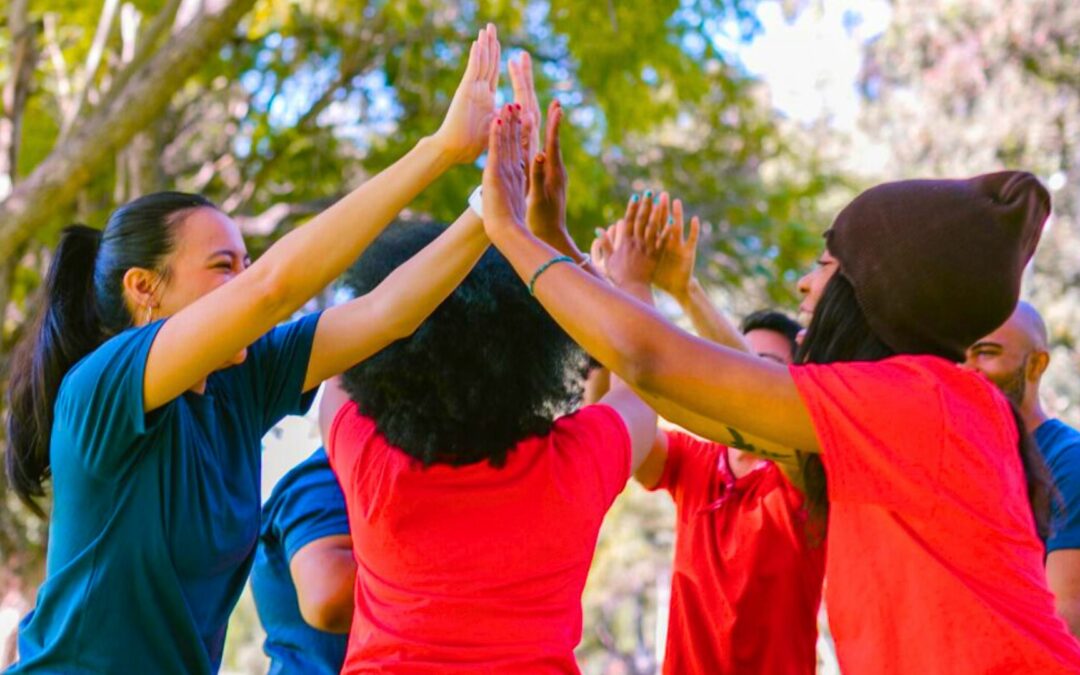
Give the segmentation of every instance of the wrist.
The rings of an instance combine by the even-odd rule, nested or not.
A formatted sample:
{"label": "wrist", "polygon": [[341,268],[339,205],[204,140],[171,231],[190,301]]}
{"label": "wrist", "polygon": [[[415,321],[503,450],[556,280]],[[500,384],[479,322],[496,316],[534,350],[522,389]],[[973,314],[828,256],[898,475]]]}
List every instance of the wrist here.
{"label": "wrist", "polygon": [[413,150],[421,155],[434,168],[440,173],[445,172],[458,163],[458,159],[441,138],[438,132],[421,138]]}
{"label": "wrist", "polygon": [[696,278],[691,276],[687,284],[679,288],[669,290],[669,293],[680,305],[684,307],[692,302],[694,296],[704,290]]}
{"label": "wrist", "polygon": [[652,303],[652,289],[651,284],[647,281],[634,279],[628,280],[620,280],[615,282],[616,287],[625,293],[647,303]]}

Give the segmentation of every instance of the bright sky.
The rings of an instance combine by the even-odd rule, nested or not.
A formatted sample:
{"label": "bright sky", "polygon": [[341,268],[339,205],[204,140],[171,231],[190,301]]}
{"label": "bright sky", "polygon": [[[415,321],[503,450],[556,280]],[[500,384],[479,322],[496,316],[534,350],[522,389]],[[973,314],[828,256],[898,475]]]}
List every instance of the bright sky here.
{"label": "bright sky", "polygon": [[[891,17],[891,7],[883,0],[822,0],[812,3],[789,22],[784,16],[779,2],[765,2],[758,9],[763,31],[750,45],[725,43],[739,54],[748,71],[762,79],[769,86],[774,104],[779,111],[800,122],[813,122],[825,117],[838,130],[851,131],[854,127],[859,107],[859,98],[855,86],[861,63],[861,51],[865,43],[880,35],[887,27]],[[717,40],[724,44],[725,37]]]}

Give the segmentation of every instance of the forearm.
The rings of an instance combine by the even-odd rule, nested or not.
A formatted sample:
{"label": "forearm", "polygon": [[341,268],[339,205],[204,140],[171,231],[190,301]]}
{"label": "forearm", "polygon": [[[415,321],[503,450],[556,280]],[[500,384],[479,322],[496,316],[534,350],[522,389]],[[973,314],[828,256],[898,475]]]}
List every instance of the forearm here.
{"label": "forearm", "polygon": [[692,277],[685,292],[675,296],[685,314],[689,317],[696,332],[703,338],[743,352],[751,353],[750,347],[742,334],[713,303],[705,290],[696,279]]}
{"label": "forearm", "polygon": [[389,275],[372,293],[373,300],[386,309],[387,319],[395,321],[395,339],[411,335],[429,315],[460,285],[490,244],[479,216],[471,209],[467,209],[452,225],[431,243]]}
{"label": "forearm", "polygon": [[274,319],[283,319],[339,276],[369,245],[405,206],[452,165],[451,159],[431,137],[422,140],[403,157],[302,226],[289,233],[268,250],[253,266],[273,278],[275,287],[281,289],[280,315]]}
{"label": "forearm", "polygon": [[[818,449],[813,427],[787,370],[749,355],[698,339],[669,324],[656,311],[569,264],[551,266],[535,284],[537,298],[567,333],[587,351],[638,390],[670,400],[707,418],[722,420],[737,428],[787,447],[799,447],[811,451]],[[517,226],[491,228],[495,243],[526,282],[539,267],[557,253]],[[767,408],[775,412],[769,416],[761,414]]]}
{"label": "forearm", "polygon": [[434,310],[446,299],[468,274],[487,248],[489,243],[480,219],[471,209],[467,209],[445,232],[389,275],[375,289],[365,296],[326,311],[320,321],[317,329],[304,390],[315,387],[324,380],[340,373],[381,350],[392,342],[411,335]]}

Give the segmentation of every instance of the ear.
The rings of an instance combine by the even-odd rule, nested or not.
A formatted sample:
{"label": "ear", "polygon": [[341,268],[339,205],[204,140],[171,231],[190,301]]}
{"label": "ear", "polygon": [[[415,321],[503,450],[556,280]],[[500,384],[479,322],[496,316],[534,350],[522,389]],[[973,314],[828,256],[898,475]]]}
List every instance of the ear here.
{"label": "ear", "polygon": [[1028,361],[1026,379],[1030,382],[1037,383],[1041,378],[1047,369],[1049,364],[1050,358],[1049,353],[1045,351],[1034,351]]}
{"label": "ear", "polygon": [[136,267],[127,269],[123,278],[123,288],[125,297],[134,316],[140,316],[146,307],[153,307],[157,305],[157,300],[154,296],[160,281],[159,275],[151,270]]}

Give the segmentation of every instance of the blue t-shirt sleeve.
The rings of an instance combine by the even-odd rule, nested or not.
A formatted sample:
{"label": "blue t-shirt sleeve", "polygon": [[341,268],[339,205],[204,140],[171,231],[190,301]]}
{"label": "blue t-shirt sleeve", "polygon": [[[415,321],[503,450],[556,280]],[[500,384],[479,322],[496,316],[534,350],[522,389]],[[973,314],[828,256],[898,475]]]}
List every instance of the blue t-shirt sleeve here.
{"label": "blue t-shirt sleeve", "polygon": [[313,341],[320,313],[314,313],[292,322],[274,328],[249,347],[245,361],[235,368],[234,377],[238,378],[261,422],[261,432],[265,433],[286,415],[304,414],[313,402],[317,388],[305,394],[302,390],[310,359]]}
{"label": "blue t-shirt sleeve", "polygon": [[327,537],[349,534],[349,526],[344,497],[336,477],[322,454],[322,462],[307,462],[284,480],[288,480],[288,484],[275,491],[270,530],[274,538],[280,543],[286,562],[290,562],[295,553],[311,542]]}
{"label": "blue t-shirt sleeve", "polygon": [[54,431],[60,432],[54,440],[69,443],[91,473],[110,474],[120,465],[133,459],[133,443],[148,430],[143,406],[143,385],[146,362],[150,348],[163,322],[159,321],[144,327],[131,329],[109,339],[73,367],[63,379],[57,397]]}
{"label": "blue t-shirt sleeve", "polygon": [[1048,439],[1045,434],[1036,433],[1036,437],[1052,477],[1057,494],[1052,506],[1051,533],[1047,543],[1047,551],[1080,548],[1080,433],[1060,423],[1059,427],[1052,429],[1056,432]]}

